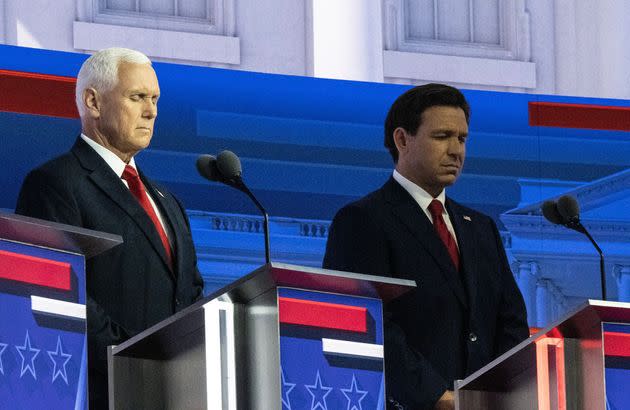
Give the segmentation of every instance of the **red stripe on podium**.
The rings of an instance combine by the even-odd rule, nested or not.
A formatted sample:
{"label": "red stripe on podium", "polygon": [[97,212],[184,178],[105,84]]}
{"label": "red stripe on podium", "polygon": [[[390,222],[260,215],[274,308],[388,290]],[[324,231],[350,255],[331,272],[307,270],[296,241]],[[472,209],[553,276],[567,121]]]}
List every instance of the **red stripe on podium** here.
{"label": "red stripe on podium", "polygon": [[630,334],[626,333],[616,332],[604,332],[604,344],[605,356],[630,357]]}
{"label": "red stripe on podium", "polygon": [[630,131],[630,107],[609,106],[578,104],[543,102],[529,102],[529,124],[532,126],[540,126],[570,128],[623,131]]}
{"label": "red stripe on podium", "polygon": [[279,319],[281,323],[350,331],[367,333],[367,308],[337,304],[282,297],[278,297],[279,311]]}
{"label": "red stripe on podium", "polygon": [[75,103],[75,92],[76,78],[43,74],[4,70],[0,70],[0,111],[42,115],[55,117],[70,118],[79,118]]}
{"label": "red stripe on podium", "polygon": [[[606,331],[603,333],[604,337],[604,354],[607,356],[626,357],[630,358],[630,333],[626,333]],[[530,327],[530,335],[533,335],[538,332],[542,328]]]}
{"label": "red stripe on podium", "polygon": [[71,290],[71,264],[64,262],[60,262],[52,260],[14,253],[0,250],[0,279],[3,279],[64,290]]}

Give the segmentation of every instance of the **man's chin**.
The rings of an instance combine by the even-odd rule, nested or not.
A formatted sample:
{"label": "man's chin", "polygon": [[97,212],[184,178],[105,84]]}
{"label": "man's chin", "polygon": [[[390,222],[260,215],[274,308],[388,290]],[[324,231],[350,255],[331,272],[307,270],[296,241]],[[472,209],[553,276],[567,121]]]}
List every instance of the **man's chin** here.
{"label": "man's chin", "polygon": [[440,182],[443,187],[447,187],[453,185],[457,180],[459,176],[459,174],[449,174],[445,175],[440,178]]}

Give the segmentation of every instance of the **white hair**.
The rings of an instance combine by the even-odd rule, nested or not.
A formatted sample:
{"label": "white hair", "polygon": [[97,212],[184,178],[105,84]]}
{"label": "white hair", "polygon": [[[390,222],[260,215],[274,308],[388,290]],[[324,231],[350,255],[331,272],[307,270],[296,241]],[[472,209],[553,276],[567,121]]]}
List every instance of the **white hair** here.
{"label": "white hair", "polygon": [[93,88],[99,92],[105,92],[111,90],[116,84],[118,80],[118,70],[121,63],[151,64],[151,60],[147,56],[140,52],[132,49],[114,47],[101,50],[89,57],[83,64],[78,74],[75,93],[76,103],[79,113],[82,118],[85,113],[85,109],[83,101],[83,91],[88,88]]}

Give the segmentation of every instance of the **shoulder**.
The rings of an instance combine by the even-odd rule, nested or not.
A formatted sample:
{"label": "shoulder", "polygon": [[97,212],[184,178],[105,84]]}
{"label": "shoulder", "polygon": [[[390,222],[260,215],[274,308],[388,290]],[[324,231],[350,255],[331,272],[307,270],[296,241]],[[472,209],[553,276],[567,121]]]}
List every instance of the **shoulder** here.
{"label": "shoulder", "polygon": [[385,192],[384,194],[385,186],[378,189],[354,201],[349,203],[340,209],[336,215],[357,214],[369,214],[380,213],[385,203]]}
{"label": "shoulder", "polygon": [[329,241],[335,241],[339,239],[347,240],[347,237],[355,238],[356,241],[361,241],[374,236],[378,235],[382,236],[383,226],[383,219],[385,203],[381,188],[357,200],[350,203],[339,209],[332,221],[329,232]]}
{"label": "shoulder", "polygon": [[73,154],[68,152],[50,160],[32,170],[28,173],[23,185],[38,184],[47,184],[55,186],[59,186],[70,185],[80,175],[79,171],[81,167]]}

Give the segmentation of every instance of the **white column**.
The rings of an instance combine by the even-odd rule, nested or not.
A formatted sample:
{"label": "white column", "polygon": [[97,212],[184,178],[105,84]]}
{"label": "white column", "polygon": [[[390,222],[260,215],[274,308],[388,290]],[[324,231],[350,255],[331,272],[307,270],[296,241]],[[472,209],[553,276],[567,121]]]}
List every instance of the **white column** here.
{"label": "white column", "polygon": [[613,274],[616,280],[618,288],[618,301],[623,302],[630,302],[630,266],[615,265],[613,269]]}
{"label": "white column", "polygon": [[312,0],[313,74],[316,77],[379,82],[383,82],[383,51],[381,1],[349,0]]}
{"label": "white column", "polygon": [[630,29],[628,25],[628,17],[630,13],[630,2],[626,0],[608,0],[597,2],[602,9],[598,23],[599,27],[599,45],[600,55],[590,60],[599,62],[600,78],[600,96],[607,97],[629,98],[630,94],[630,81],[628,81],[628,72],[626,68],[630,66],[630,47],[628,47],[628,38],[630,38]]}
{"label": "white column", "polygon": [[0,0],[0,44],[5,44],[5,30],[6,26],[5,15],[5,0]]}
{"label": "white column", "polygon": [[566,311],[566,301],[565,297],[562,293],[558,287],[552,284],[553,285],[552,292],[552,313],[551,320],[554,321],[558,319],[563,316]]}
{"label": "white column", "polygon": [[536,292],[536,285],[538,273],[538,264],[534,262],[529,261],[527,262],[518,262],[516,268],[517,273],[515,275],[517,283],[525,301],[527,312],[529,326],[537,326],[537,318],[536,301],[537,297]]}
{"label": "white column", "polygon": [[536,326],[541,328],[546,326],[552,319],[552,298],[550,281],[546,279],[539,279],[536,284]]}
{"label": "white column", "polygon": [[[576,41],[574,65],[577,71],[576,81],[577,95],[584,95],[596,97],[605,97],[628,98],[630,94],[630,82],[627,77],[627,71],[622,68],[630,66],[630,49],[626,41],[630,36],[630,28],[627,23],[627,19],[630,12],[630,2],[626,0],[582,1],[575,0],[575,23],[576,29],[574,38],[566,37],[567,42]],[[573,93],[569,90],[557,90],[569,94]]]}
{"label": "white column", "polygon": [[554,3],[546,0],[528,0],[526,9],[529,14],[530,28],[529,32],[531,48],[531,61],[536,62],[536,93],[555,93],[555,50],[554,7]]}
{"label": "white column", "polygon": [[578,82],[578,68],[576,62],[578,54],[577,33],[580,28],[577,27],[575,0],[557,0],[553,2],[555,8],[554,13],[554,19],[555,35],[554,39],[555,51],[555,93],[567,95],[575,95],[579,87]]}

